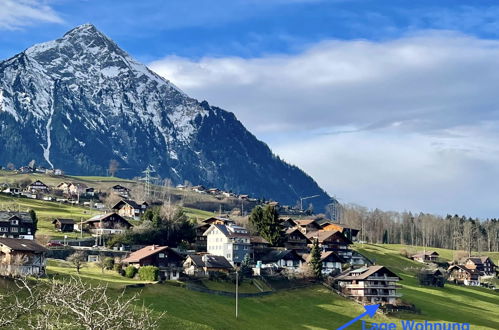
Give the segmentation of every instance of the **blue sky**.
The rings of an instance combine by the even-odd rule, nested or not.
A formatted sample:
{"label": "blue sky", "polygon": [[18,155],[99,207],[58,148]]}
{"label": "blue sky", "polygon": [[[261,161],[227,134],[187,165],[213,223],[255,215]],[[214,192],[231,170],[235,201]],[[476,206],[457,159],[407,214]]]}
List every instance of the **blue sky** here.
{"label": "blue sky", "polygon": [[343,201],[385,209],[464,214],[481,217],[499,216],[499,146],[499,116],[497,87],[499,83],[499,4],[495,1],[428,1],[296,0],[140,1],[0,0],[0,58],[7,58],[36,43],[57,38],[76,25],[90,22],[114,40],[130,54],[173,82],[193,97],[204,99],[235,113],[246,126],[283,158],[307,171],[330,193]]}

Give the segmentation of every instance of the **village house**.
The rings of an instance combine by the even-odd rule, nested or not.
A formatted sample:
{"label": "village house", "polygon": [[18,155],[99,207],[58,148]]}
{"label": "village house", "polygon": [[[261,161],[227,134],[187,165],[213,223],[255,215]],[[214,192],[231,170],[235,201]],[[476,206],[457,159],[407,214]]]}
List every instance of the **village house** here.
{"label": "village house", "polygon": [[35,230],[33,221],[29,213],[21,212],[8,212],[0,211],[0,237],[14,238],[27,239],[31,240],[34,239]]}
{"label": "village house", "polygon": [[355,229],[350,227],[347,227],[343,225],[325,222],[321,225],[322,229],[322,230],[329,231],[338,231],[345,235],[345,236],[353,242],[357,242],[358,240],[358,235],[360,231],[359,229]]}
{"label": "village house", "polygon": [[27,186],[27,187],[26,191],[30,192],[34,194],[39,193],[48,193],[49,191],[49,187],[39,180],[36,180],[36,181]]}
{"label": "village house", "polygon": [[354,299],[364,304],[397,304],[397,299],[402,296],[397,292],[398,282],[401,278],[384,266],[376,266],[362,267],[358,269],[352,270],[335,277],[335,286],[342,294]]}
{"label": "village house", "polygon": [[[320,260],[322,264],[322,272],[323,276],[336,275],[340,273],[342,269],[342,264],[347,262],[339,256],[333,251],[326,251],[321,253],[321,258]],[[308,254],[304,256],[308,264],[311,260],[311,255]]]}
{"label": "village house", "polygon": [[85,195],[88,188],[85,184],[77,183],[66,182],[62,182],[56,186],[56,189],[60,191],[65,195],[70,196],[74,196]]}
{"label": "village house", "polygon": [[298,228],[294,227],[295,228],[290,228],[284,231],[283,236],[283,246],[287,249],[292,249],[305,252],[308,251],[308,244],[311,242],[305,234]]}
{"label": "village house", "polygon": [[204,224],[214,224],[231,225],[235,225],[235,221],[228,218],[220,217],[211,217],[204,220],[203,221]]}
{"label": "village house", "polygon": [[212,225],[207,223],[203,223],[198,225],[195,227],[196,236],[194,246],[195,244],[195,250],[199,252],[206,252],[207,250],[207,238],[204,234],[208,228]]}
{"label": "village house", "polygon": [[85,189],[85,196],[92,197],[96,196],[95,195],[95,188],[91,187],[89,187]]}
{"label": "village house", "polygon": [[45,275],[46,260],[45,258],[46,248],[37,243],[33,240],[10,238],[0,238],[0,275],[5,276],[41,276]]}
{"label": "village house", "polygon": [[281,227],[285,230],[292,228],[293,228],[297,225],[296,224],[292,218],[280,218],[279,221]]}
{"label": "village house", "polygon": [[228,274],[233,270],[233,266],[225,257],[216,255],[202,254],[204,255],[188,255],[184,263],[183,262],[184,274],[195,277],[208,277],[215,273],[224,273]]}
{"label": "village house", "polygon": [[182,263],[183,259],[182,256],[167,246],[150,245],[131,253],[128,257],[122,260],[123,264],[131,265],[137,268],[144,266],[155,266],[159,268],[159,280],[178,280],[182,271]]}
{"label": "village house", "polygon": [[438,269],[422,269],[418,274],[419,285],[427,286],[444,287],[445,282],[446,280],[444,274]]}
{"label": "village house", "polygon": [[292,272],[298,272],[301,267],[305,261],[304,257],[300,255],[294,250],[270,250],[266,255],[261,258],[261,268],[265,269],[269,268],[275,270],[281,269],[285,269]]}
{"label": "village house", "polygon": [[123,233],[127,230],[132,229],[133,225],[125,219],[119,215],[115,213],[108,213],[110,214],[97,215],[86,221],[82,223],[83,229],[87,230],[96,235],[106,235],[119,234]]}
{"label": "village house", "polygon": [[74,230],[75,221],[73,219],[69,219],[57,218],[53,220],[52,223],[57,231],[66,232],[73,232]]}
{"label": "village house", "polygon": [[412,259],[412,260],[424,263],[425,262],[434,262],[438,260],[439,255],[437,252],[433,251],[426,251],[411,256],[410,259]]}
{"label": "village house", "polygon": [[212,224],[204,234],[207,238],[207,251],[209,254],[223,256],[233,265],[239,265],[244,259],[246,255],[251,255],[252,251],[251,252],[250,236],[248,232],[245,228],[232,224],[227,225],[219,224]]}
{"label": "village house", "polygon": [[296,225],[304,234],[308,234],[308,233],[317,231],[321,229],[320,225],[314,220],[312,219],[304,219],[302,220],[293,220]]}
{"label": "village house", "polygon": [[132,218],[138,220],[140,217],[146,210],[149,206],[147,202],[136,202],[132,200],[127,200],[123,199],[113,206],[112,210],[120,215],[119,216]]}
{"label": "village house", "polygon": [[2,193],[14,195],[19,195],[21,192],[19,188],[15,187],[7,187],[2,190]]}
{"label": "village house", "polygon": [[121,185],[114,185],[111,189],[112,193],[114,193],[124,198],[128,198],[130,193],[130,189]]}
{"label": "village house", "polygon": [[479,272],[481,276],[494,276],[496,273],[496,266],[489,257],[485,256],[481,256],[483,257],[471,257],[467,259],[466,260],[464,264],[465,267],[469,269],[475,269]]}
{"label": "village house", "polygon": [[201,185],[196,185],[198,186],[194,186],[190,189],[193,191],[199,193],[206,193],[206,189],[205,187]]}
{"label": "village house", "polygon": [[213,195],[218,195],[222,192],[217,188],[210,188],[206,190],[207,193]]}
{"label": "village house", "polygon": [[313,241],[317,239],[320,247],[323,251],[333,251],[339,256],[349,262],[352,257],[352,251],[349,249],[349,245],[354,243],[338,231],[327,231],[322,230],[306,234],[311,243],[310,248],[313,243]]}
{"label": "village house", "polygon": [[270,244],[267,240],[260,236],[252,236],[254,235],[250,236],[251,250],[252,250],[251,259],[254,260],[266,254],[269,249],[270,245]]}
{"label": "village house", "polygon": [[447,270],[448,274],[448,280],[453,282],[456,284],[460,284],[468,286],[480,286],[480,272],[475,269],[470,269],[463,265],[453,265]]}

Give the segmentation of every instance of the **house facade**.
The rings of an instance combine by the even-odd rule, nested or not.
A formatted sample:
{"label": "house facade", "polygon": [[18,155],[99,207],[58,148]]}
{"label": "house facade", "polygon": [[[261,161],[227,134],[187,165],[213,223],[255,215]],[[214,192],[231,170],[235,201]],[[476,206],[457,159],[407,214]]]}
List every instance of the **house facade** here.
{"label": "house facade", "polygon": [[35,232],[34,228],[34,224],[29,213],[21,212],[4,212],[0,211],[0,237],[27,239],[33,240]]}
{"label": "house facade", "polygon": [[239,265],[244,259],[246,255],[251,255],[252,251],[251,249],[250,236],[248,232],[245,228],[231,224],[227,225],[217,224],[212,224],[203,235],[207,237],[207,251],[209,254],[221,256],[225,257],[232,265]]}
{"label": "house facade", "polygon": [[261,258],[261,268],[286,269],[290,271],[297,272],[305,261],[304,257],[298,254],[296,250],[270,250],[266,255]]}
{"label": "house facade", "polygon": [[[333,251],[326,251],[321,253],[322,273],[324,276],[328,276],[332,274],[339,274],[342,269],[342,264],[347,262],[339,256]],[[311,256],[309,253],[305,258],[308,264],[311,260]]]}
{"label": "house facade", "polygon": [[122,260],[123,263],[139,268],[143,266],[155,266],[159,268],[159,280],[178,280],[182,271],[183,257],[167,246],[150,245],[131,253],[128,257]]}
{"label": "house facade", "polygon": [[69,219],[57,218],[53,220],[52,223],[57,231],[66,232],[73,232],[74,230],[75,221],[73,219]]}
{"label": "house facade", "polygon": [[412,256],[411,257],[412,260],[420,262],[434,262],[438,260],[439,256],[439,254],[435,251],[426,251],[428,252],[423,252],[416,254]]}
{"label": "house facade", "polygon": [[149,206],[147,202],[138,202],[131,200],[126,200],[122,200],[112,207],[113,211],[117,213],[123,217],[127,217],[135,219],[139,219],[142,214],[146,211]]}
{"label": "house facade", "polygon": [[398,287],[397,283],[402,279],[384,266],[369,266],[347,272],[335,277],[335,286],[341,293],[364,304],[397,304],[397,300],[402,296],[397,291]]}
{"label": "house facade", "polygon": [[353,243],[339,231],[332,231],[320,230],[308,234],[307,236],[311,242],[310,247],[314,240],[318,240],[319,245],[323,251],[332,251],[342,258],[349,262],[352,257],[352,252],[348,246]]}
{"label": "house facade", "polygon": [[94,234],[99,235],[108,235],[119,234],[123,233],[127,230],[132,229],[133,225],[121,216],[115,213],[110,213],[108,214],[98,215],[82,223],[84,230],[87,230]]}
{"label": "house facade", "polygon": [[39,180],[36,180],[36,181],[27,186],[27,188],[26,190],[30,192],[35,194],[38,193],[48,193],[49,191],[49,187]]}
{"label": "house facade", "polygon": [[494,276],[496,273],[496,266],[489,257],[485,256],[481,257],[471,257],[466,260],[464,264],[465,267],[469,269],[475,269],[479,272],[481,276]]}
{"label": "house facade", "polygon": [[10,238],[4,238],[0,237],[0,275],[5,276],[41,276],[45,275],[46,265],[45,253],[48,252],[46,248],[37,243],[33,240]]}
{"label": "house facade", "polygon": [[468,286],[480,286],[480,272],[475,269],[470,269],[463,265],[452,265],[448,270],[448,280],[453,282],[456,284],[460,284]]}
{"label": "house facade", "polygon": [[187,276],[200,277],[200,278],[207,277],[215,273],[223,273],[227,274],[231,272],[233,268],[232,264],[223,256],[204,254],[197,254],[195,255],[188,255],[186,259],[183,264],[184,272]]}
{"label": "house facade", "polygon": [[111,188],[111,190],[112,192],[124,198],[128,198],[130,193],[130,189],[121,185],[116,185]]}
{"label": "house facade", "polygon": [[284,248],[289,249],[300,251],[308,251],[308,246],[311,242],[309,238],[298,228],[294,227],[295,228],[290,228],[284,231],[283,236],[283,244]]}

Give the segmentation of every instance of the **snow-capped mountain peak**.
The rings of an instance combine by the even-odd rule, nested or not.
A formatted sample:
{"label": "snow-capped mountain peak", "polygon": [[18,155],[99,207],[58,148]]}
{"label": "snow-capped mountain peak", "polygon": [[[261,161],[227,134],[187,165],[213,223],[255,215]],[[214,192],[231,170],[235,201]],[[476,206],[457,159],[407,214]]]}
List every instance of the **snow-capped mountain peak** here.
{"label": "snow-capped mountain peak", "polygon": [[[104,174],[111,159],[117,160],[126,170],[124,176],[134,176],[152,164],[162,177],[170,177],[174,182],[189,181],[236,191],[271,196],[264,191],[275,191],[276,198],[320,193],[327,196],[312,179],[299,170],[282,162],[272,154],[268,147],[251,135],[232,114],[189,97],[170,82],[156,74],[130,56],[113,41],[91,24],[85,24],[72,29],[59,39],[36,45],[13,57],[0,63],[0,143],[4,147],[0,152],[0,163],[12,162],[17,165],[25,164],[32,159],[47,166],[61,168],[70,173],[89,174]],[[296,177],[303,187],[296,186]]]}

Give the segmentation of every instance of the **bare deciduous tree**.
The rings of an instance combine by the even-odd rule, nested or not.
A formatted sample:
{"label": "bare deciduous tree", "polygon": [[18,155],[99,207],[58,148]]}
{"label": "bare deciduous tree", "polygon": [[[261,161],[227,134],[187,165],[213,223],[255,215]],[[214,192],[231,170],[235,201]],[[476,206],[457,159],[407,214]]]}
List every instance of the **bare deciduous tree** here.
{"label": "bare deciduous tree", "polygon": [[[127,330],[150,329],[157,329],[159,320],[164,314],[154,317],[151,310],[138,304],[138,295],[126,296],[124,292],[117,296],[109,293],[106,285],[93,286],[85,283],[79,278],[71,278],[64,280],[53,279],[45,282],[20,279],[16,281],[17,289],[6,295],[0,295],[0,306],[2,310],[0,317],[0,327],[10,327],[20,323],[27,325],[22,328],[35,329],[85,329],[92,330],[123,329]],[[24,294],[18,294],[21,289]]]}
{"label": "bare deciduous tree", "polygon": [[79,273],[81,268],[82,268],[85,263],[86,258],[84,253],[80,251],[77,251],[68,257],[67,261],[71,263],[75,268],[77,272],[78,273]]}
{"label": "bare deciduous tree", "polygon": [[108,171],[110,176],[114,177],[119,168],[119,162],[117,160],[113,159],[111,160],[110,161]]}

